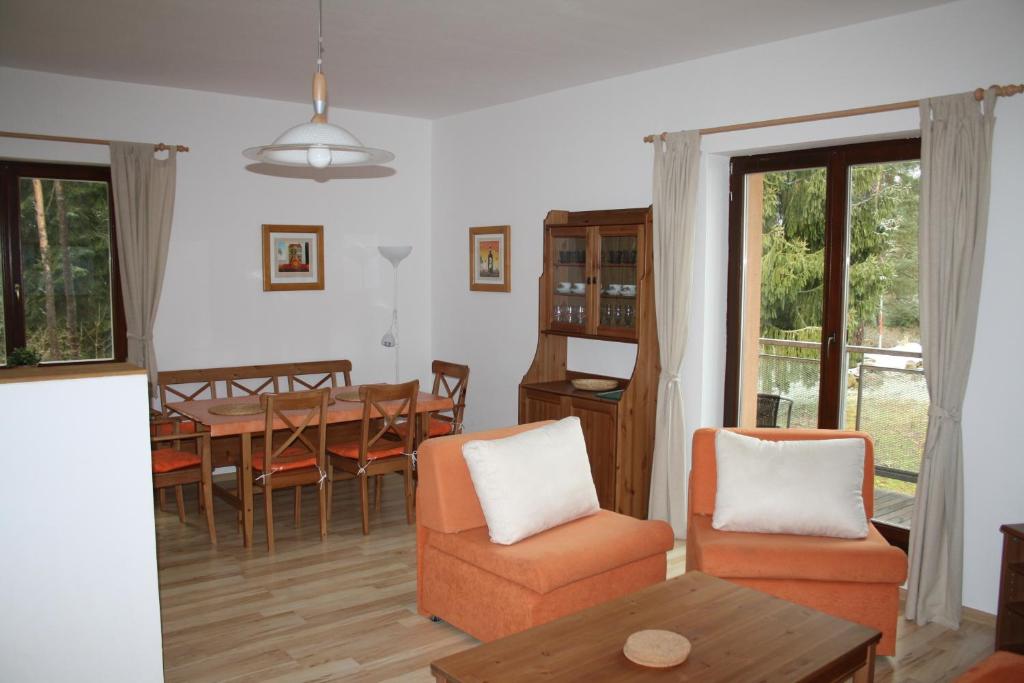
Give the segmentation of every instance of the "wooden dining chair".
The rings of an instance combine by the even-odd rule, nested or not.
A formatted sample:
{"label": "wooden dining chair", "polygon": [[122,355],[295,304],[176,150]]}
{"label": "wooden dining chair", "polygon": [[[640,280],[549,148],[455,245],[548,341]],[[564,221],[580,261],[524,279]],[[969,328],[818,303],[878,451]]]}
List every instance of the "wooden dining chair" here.
{"label": "wooden dining chair", "polygon": [[328,508],[330,509],[334,481],[339,480],[338,473],[345,479],[356,478],[359,486],[363,535],[369,532],[368,478],[394,473],[403,475],[404,480],[407,523],[413,524],[413,494],[412,471],[414,465],[413,430],[406,430],[404,438],[398,441],[386,438],[403,416],[408,421],[415,420],[419,381],[415,381],[394,385],[369,385],[359,387],[359,397],[363,404],[359,441],[334,443],[327,446],[328,461]]}
{"label": "wooden dining chair", "polygon": [[[431,413],[424,438],[443,436],[462,432],[463,421],[470,370],[468,366],[434,359],[432,363],[432,371],[434,378],[431,394],[452,399],[453,409]],[[406,422],[397,423],[394,430],[400,437],[404,437],[409,425],[416,422]]]}
{"label": "wooden dining chair", "polygon": [[[286,378],[288,383],[289,391],[318,389],[329,383],[331,389],[336,389],[340,386],[351,386],[351,375],[352,363],[347,360],[337,360],[335,361],[305,362],[295,363],[288,366]],[[343,384],[339,386],[339,375]]]}
{"label": "wooden dining chair", "polygon": [[[213,512],[210,434],[202,431],[181,432],[181,421],[173,418],[160,418],[151,422],[150,429],[152,478],[154,488],[161,492],[170,487],[174,488],[179,519],[184,524],[185,514],[182,485],[197,484],[202,503],[201,508],[205,513],[211,543],[217,543]],[[185,449],[184,443],[195,443],[194,452]]]}
{"label": "wooden dining chair", "polygon": [[[301,487],[305,485],[317,485],[321,541],[326,537],[325,447],[326,443],[326,418],[330,389],[324,388],[312,391],[260,395],[260,403],[264,413],[264,448],[252,451],[252,471],[254,492],[263,492],[268,551],[274,552],[273,490],[293,487],[297,490],[295,504],[296,525],[300,521]],[[277,431],[285,432],[283,439],[279,437],[275,446],[275,421],[280,421],[285,426]],[[316,429],[316,441],[311,440],[306,433]]]}

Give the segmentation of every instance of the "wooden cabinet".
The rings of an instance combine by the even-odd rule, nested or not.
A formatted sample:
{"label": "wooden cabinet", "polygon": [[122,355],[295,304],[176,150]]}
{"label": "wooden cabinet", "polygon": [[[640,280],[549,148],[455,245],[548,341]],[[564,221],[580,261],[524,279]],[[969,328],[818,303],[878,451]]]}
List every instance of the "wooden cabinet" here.
{"label": "wooden cabinet", "polygon": [[1024,524],[1002,525],[1000,530],[1004,537],[1000,588],[998,601],[995,650],[1010,650],[1024,655]]}
{"label": "wooden cabinet", "polygon": [[[519,423],[524,423],[575,416],[580,419],[601,507],[646,519],[647,513],[659,363],[653,301],[651,210],[647,208],[606,211],[550,211],[544,226],[544,267],[539,284],[539,313],[538,344],[535,357],[519,388]],[[569,336],[637,344],[636,362],[630,378],[619,378],[623,394],[617,401],[574,389],[570,379],[601,376],[567,370],[567,340]]]}

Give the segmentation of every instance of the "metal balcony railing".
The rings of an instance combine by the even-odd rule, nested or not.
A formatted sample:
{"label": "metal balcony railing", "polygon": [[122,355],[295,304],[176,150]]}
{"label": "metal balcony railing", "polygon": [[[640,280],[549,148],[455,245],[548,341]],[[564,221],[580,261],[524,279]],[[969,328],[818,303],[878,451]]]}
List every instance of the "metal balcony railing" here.
{"label": "metal balcony railing", "polygon": [[[921,351],[848,345],[846,349],[847,386],[843,396],[843,426],[871,433],[875,448],[875,469],[877,475],[908,482],[916,482],[927,428],[928,395],[921,363]],[[792,401],[788,416],[791,427],[815,428],[817,424],[819,386],[820,344],[813,342],[760,338],[758,392]]]}

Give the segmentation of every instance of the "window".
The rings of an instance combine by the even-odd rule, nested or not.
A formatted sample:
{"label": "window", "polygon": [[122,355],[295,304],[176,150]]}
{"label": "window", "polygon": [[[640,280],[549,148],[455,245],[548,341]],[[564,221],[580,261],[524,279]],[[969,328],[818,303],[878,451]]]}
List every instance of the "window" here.
{"label": "window", "polygon": [[910,139],[733,158],[730,183],[730,247],[725,425],[857,429],[871,433],[875,443],[876,489],[886,521],[902,527],[908,525],[927,423],[928,397],[922,369],[917,279],[917,251],[920,141]]}
{"label": "window", "polygon": [[0,160],[0,307],[0,364],[6,364],[7,355],[15,348],[26,347],[37,352],[45,363],[123,360],[126,355],[126,338],[117,264],[109,169],[104,167],[21,162]]}

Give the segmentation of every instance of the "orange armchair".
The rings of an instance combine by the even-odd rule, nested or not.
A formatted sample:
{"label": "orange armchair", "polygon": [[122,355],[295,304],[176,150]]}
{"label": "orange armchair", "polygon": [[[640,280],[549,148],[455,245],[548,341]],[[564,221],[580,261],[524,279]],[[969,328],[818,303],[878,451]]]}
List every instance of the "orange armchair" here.
{"label": "orange armchair", "polygon": [[497,439],[532,429],[547,423],[532,423],[510,428],[427,439],[418,451],[419,486],[417,493],[417,601],[420,614],[441,619],[483,641],[494,640],[619,597],[666,579],[666,552],[674,546],[672,530],[665,522],[641,520],[605,510],[548,530],[508,546],[491,543],[483,512],[460,448],[471,439]]}
{"label": "orange armchair", "polygon": [[869,436],[862,433],[825,430],[766,429],[734,429],[737,433],[772,441],[862,438],[865,442],[863,498],[868,520],[868,536],[862,540],[806,536],[718,531],[711,526],[717,486],[715,444],[717,429],[703,428],[694,433],[689,483],[686,570],[697,570],[882,631],[882,638],[877,648],[878,655],[894,655],[899,601],[899,587],[907,577],[907,557],[900,549],[890,546],[870,522],[873,512],[873,445]]}

